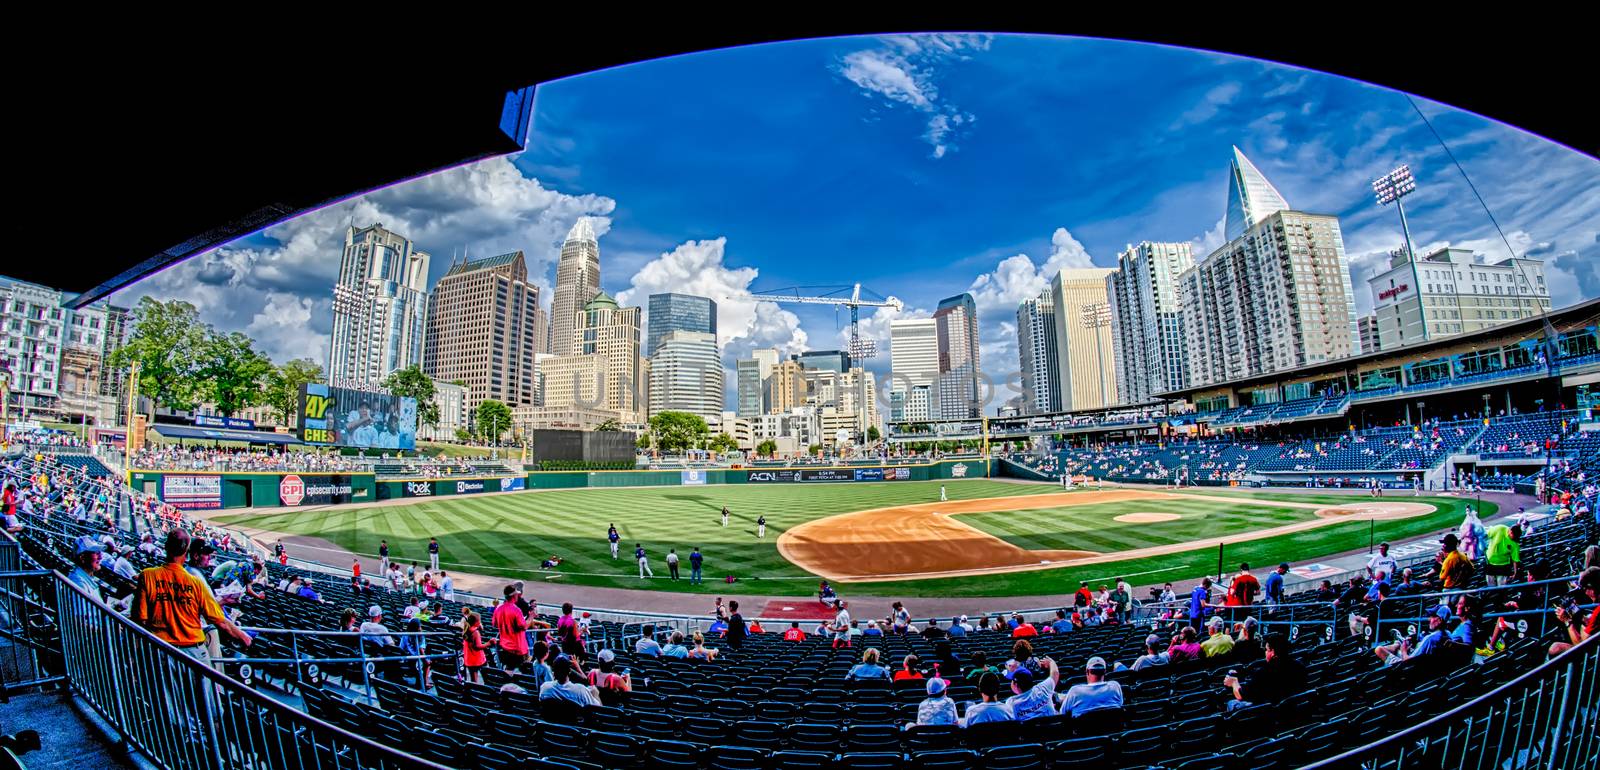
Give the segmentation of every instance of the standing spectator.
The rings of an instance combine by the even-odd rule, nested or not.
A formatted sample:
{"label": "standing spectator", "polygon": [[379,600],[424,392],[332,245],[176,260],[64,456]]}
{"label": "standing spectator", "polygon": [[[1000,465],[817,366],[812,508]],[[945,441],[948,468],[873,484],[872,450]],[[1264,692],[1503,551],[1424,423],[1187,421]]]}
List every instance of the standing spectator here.
{"label": "standing spectator", "polygon": [[1131,614],[1131,596],[1126,583],[1119,577],[1116,587],[1111,593],[1109,599],[1118,623],[1127,623]]}
{"label": "standing spectator", "polygon": [[852,622],[846,601],[840,600],[837,605],[838,609],[830,629],[833,633],[833,638],[829,648],[836,649],[842,646],[848,648],[852,646],[851,639],[851,632]]}
{"label": "standing spectator", "polygon": [[1103,709],[1122,709],[1124,702],[1124,698],[1121,686],[1118,682],[1106,680],[1107,661],[1098,656],[1090,658],[1087,662],[1085,671],[1086,683],[1072,686],[1067,692],[1061,705],[1061,713],[1070,715],[1075,718],[1087,712]]}
{"label": "standing spectator", "polygon": [[1248,563],[1241,563],[1239,572],[1234,578],[1229,587],[1226,603],[1229,607],[1234,608],[1235,618],[1249,607],[1254,604],[1256,596],[1261,590],[1260,584],[1250,571]]}
{"label": "standing spectator", "polygon": [[498,637],[499,655],[501,667],[509,672],[517,671],[527,662],[529,651],[527,635],[528,626],[525,612],[518,606],[517,599],[521,598],[521,590],[515,585],[507,585],[503,591],[505,601],[495,609],[492,618]]}
{"label": "standing spectator", "polygon": [[[1019,666],[1012,674],[1011,683],[1014,695],[1007,699],[1007,703],[1016,719],[1022,721],[1055,714],[1055,689],[1060,677],[1059,669],[1052,658],[1046,657],[1039,660],[1046,666],[1046,675],[1035,685],[1033,672],[1025,667]],[[1100,662],[1102,673],[1104,669],[1104,661],[1097,658]]]}
{"label": "standing spectator", "polygon": [[166,562],[163,566],[148,568],[140,573],[132,616],[134,620],[158,637],[203,663],[210,661],[201,619],[208,620],[248,648],[253,639],[228,619],[203,582],[186,571],[184,566],[188,557],[190,537],[183,529],[175,529],[168,533],[165,544]]}
{"label": "standing spectator", "polygon": [[1209,602],[1212,583],[1210,577],[1206,577],[1190,591],[1188,609],[1189,624],[1198,632],[1203,626],[1206,608],[1212,606]]}
{"label": "standing spectator", "polygon": [[440,546],[435,536],[430,538],[428,549],[430,564],[430,571],[439,571],[439,562]]}
{"label": "standing spectator", "polygon": [[668,554],[665,559],[667,565],[669,569],[670,579],[675,581],[679,579],[679,558],[674,549],[670,549]]}
{"label": "standing spectator", "polygon": [[1490,586],[1502,586],[1512,581],[1520,567],[1520,549],[1519,542],[1522,535],[1521,525],[1508,526],[1501,524],[1486,529],[1486,576]]}
{"label": "standing spectator", "polygon": [[573,608],[570,601],[562,604],[562,614],[556,625],[556,633],[560,647],[565,654],[576,657],[581,655],[583,650],[581,630],[576,619],[573,614]]}
{"label": "standing spectator", "polygon": [[910,612],[901,602],[897,601],[892,604],[892,623],[891,632],[897,635],[902,635],[907,633],[910,623]]}
{"label": "standing spectator", "polygon": [[928,680],[927,689],[928,697],[919,704],[916,725],[954,725],[958,723],[956,705],[947,693],[948,682],[941,678],[935,677]]}
{"label": "standing spectator", "polygon": [[1226,709],[1230,711],[1262,703],[1277,703],[1289,696],[1304,690],[1306,681],[1305,668],[1290,657],[1290,643],[1285,635],[1273,633],[1264,639],[1265,662],[1247,681],[1241,681],[1233,672],[1224,678],[1224,686],[1229,692],[1229,698]]}
{"label": "standing spectator", "polygon": [[698,584],[702,582],[702,571],[703,557],[697,545],[691,553],[689,558],[691,570],[690,584]]}
{"label": "standing spectator", "polygon": [[1092,593],[1088,585],[1087,581],[1080,581],[1080,588],[1074,593],[1074,609],[1081,610],[1088,607],[1093,601]]}
{"label": "standing spectator", "polygon": [[1379,573],[1392,577],[1398,573],[1398,561],[1389,554],[1390,543],[1384,542],[1379,544],[1377,553],[1371,556],[1368,561],[1366,567],[1368,578],[1376,578]]}
{"label": "standing spectator", "polygon": [[354,558],[352,566],[352,572],[353,580],[359,580],[361,575],[361,567],[359,558]]}
{"label": "standing spectator", "polygon": [[980,702],[968,706],[965,717],[960,723],[964,728],[989,722],[1006,721],[1015,721],[1016,717],[1008,704],[999,701],[1000,685],[1000,677],[992,671],[985,671],[977,677],[977,685],[981,698]]}
{"label": "standing spectator", "polygon": [[466,669],[466,679],[470,682],[483,684],[481,672],[487,662],[486,653],[490,646],[483,640],[481,630],[481,618],[474,612],[468,610],[465,620],[465,628],[463,634],[463,663]]}
{"label": "standing spectator", "polygon": [[440,575],[441,579],[439,588],[440,598],[446,601],[454,601],[455,599],[453,579],[445,572],[441,571]]}
{"label": "standing spectator", "polygon": [[639,569],[639,577],[642,579],[648,575],[653,578],[653,572],[650,568],[647,555],[641,544],[636,544],[635,557],[638,563]]}
{"label": "standing spectator", "polygon": [[738,650],[743,644],[748,633],[743,617],[739,612],[739,602],[731,599],[728,604],[730,614],[727,627],[726,639],[729,646]]}
{"label": "standing spectator", "polygon": [[1265,601],[1268,614],[1275,614],[1276,606],[1284,603],[1284,577],[1289,570],[1289,563],[1280,563],[1276,569],[1268,575],[1264,588]]}

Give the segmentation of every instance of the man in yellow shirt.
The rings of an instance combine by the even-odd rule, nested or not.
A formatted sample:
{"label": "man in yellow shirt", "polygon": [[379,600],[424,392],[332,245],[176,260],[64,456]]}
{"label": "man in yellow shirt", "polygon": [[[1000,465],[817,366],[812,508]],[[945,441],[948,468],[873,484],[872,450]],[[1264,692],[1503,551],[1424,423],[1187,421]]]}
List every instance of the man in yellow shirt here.
{"label": "man in yellow shirt", "polygon": [[165,543],[166,562],[163,566],[144,569],[140,575],[132,615],[133,619],[153,634],[203,663],[210,662],[202,616],[245,646],[251,645],[252,638],[229,620],[201,580],[187,572],[184,567],[188,555],[190,536],[182,529],[175,529],[167,535]]}
{"label": "man in yellow shirt", "polygon": [[1448,590],[1466,589],[1473,575],[1474,569],[1470,560],[1458,550],[1459,538],[1453,533],[1448,533],[1442,538],[1444,553],[1439,570],[1439,574],[1443,589]]}

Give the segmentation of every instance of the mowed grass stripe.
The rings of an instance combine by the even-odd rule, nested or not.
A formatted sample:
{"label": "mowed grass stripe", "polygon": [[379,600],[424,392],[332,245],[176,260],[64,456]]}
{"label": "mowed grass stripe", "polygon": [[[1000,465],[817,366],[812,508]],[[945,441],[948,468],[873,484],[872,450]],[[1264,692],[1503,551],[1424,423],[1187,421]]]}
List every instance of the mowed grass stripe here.
{"label": "mowed grass stripe", "polygon": [[[1163,500],[1147,500],[1017,511],[959,515],[959,519],[1016,545],[1033,550],[1088,550],[1110,553],[1166,544],[1192,542],[1219,535],[1272,527],[1313,518],[1310,510],[1253,505],[1235,506],[1212,501],[1185,501],[1179,506]],[[1132,513],[1175,513],[1183,517],[1173,521],[1148,523],[1117,522],[1115,517]]]}

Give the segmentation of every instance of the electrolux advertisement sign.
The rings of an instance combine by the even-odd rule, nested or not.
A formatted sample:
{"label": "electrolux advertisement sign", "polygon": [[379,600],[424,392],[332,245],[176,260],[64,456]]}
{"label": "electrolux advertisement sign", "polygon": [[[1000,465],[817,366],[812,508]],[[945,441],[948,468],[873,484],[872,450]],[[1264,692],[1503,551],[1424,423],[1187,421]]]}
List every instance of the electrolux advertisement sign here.
{"label": "electrolux advertisement sign", "polygon": [[747,482],[752,483],[785,483],[798,481],[798,472],[794,470],[754,470],[749,472]]}
{"label": "electrolux advertisement sign", "polygon": [[464,480],[455,482],[455,494],[471,494],[484,492],[486,488],[484,480]]}
{"label": "electrolux advertisement sign", "polygon": [[187,475],[166,475],[162,477],[161,498],[164,502],[176,508],[189,510],[202,509],[220,509],[222,505],[222,479],[220,475],[191,476]]}
{"label": "electrolux advertisement sign", "polygon": [[284,506],[317,505],[337,504],[351,502],[355,497],[351,477],[342,475],[303,475],[289,474],[280,479],[280,504]]}

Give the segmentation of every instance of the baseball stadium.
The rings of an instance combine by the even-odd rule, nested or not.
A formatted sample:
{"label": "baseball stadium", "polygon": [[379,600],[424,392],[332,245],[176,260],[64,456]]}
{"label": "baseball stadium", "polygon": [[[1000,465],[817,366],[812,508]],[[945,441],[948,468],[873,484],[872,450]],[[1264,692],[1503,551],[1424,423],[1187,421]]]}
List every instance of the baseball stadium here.
{"label": "baseball stadium", "polygon": [[[445,154],[410,154],[338,121],[296,134],[322,151],[262,154],[259,190],[154,193],[192,202],[129,243],[157,256],[79,276],[43,264],[0,279],[0,768],[720,770],[1227,770],[1600,767],[1600,303],[1586,255],[1600,223],[1600,160],[1457,106],[1260,58],[1200,92],[1234,56],[1096,38],[929,33],[736,46],[686,44],[667,59],[545,67],[419,98],[412,134]],[[1084,220],[1047,240],[957,241],[1017,217],[1015,201],[1068,197],[1030,175],[1056,163],[1130,196],[1107,170],[1029,148],[1129,155],[1171,171],[1199,136],[1227,147],[1223,218],[1173,203],[1217,180],[1178,183],[1131,208],[1073,200],[1048,216]],[[928,227],[953,245],[879,267],[794,245],[799,191],[769,212],[772,179],[804,190],[795,166],[854,168],[836,203],[906,230]],[[1127,114],[1141,88],[1165,106],[1143,153],[1087,122],[1060,139],[1054,118],[1018,139],[1012,78],[1034,85],[1050,51],[1122,63],[1113,68],[1061,63]],[[778,72],[792,79],[811,128],[744,90]],[[836,229],[826,213],[813,228],[863,253],[903,244]],[[348,105],[348,92],[306,84],[289,110]],[[910,117],[917,157],[899,157],[877,134]],[[1187,240],[1133,242],[1178,220],[1211,228]],[[928,186],[967,191],[960,212],[917,198]],[[1502,202],[1495,191],[1539,188],[1562,205]],[[341,171],[330,146],[394,161]],[[660,99],[685,88],[706,96],[693,110]],[[211,164],[192,135],[172,152]],[[604,111],[634,100],[652,119]],[[981,157],[987,183],[956,170]],[[718,172],[713,186],[668,167]],[[913,202],[876,208],[886,189]]]}

